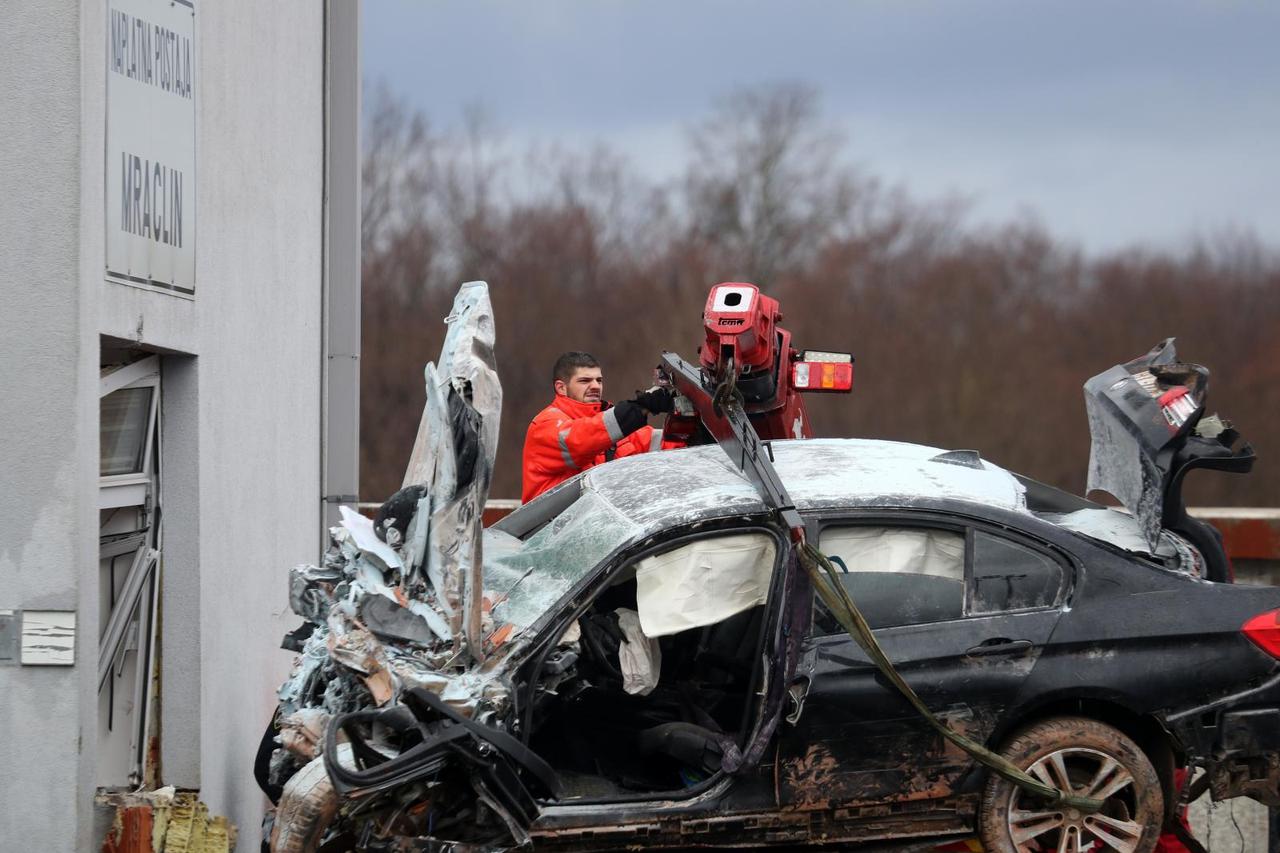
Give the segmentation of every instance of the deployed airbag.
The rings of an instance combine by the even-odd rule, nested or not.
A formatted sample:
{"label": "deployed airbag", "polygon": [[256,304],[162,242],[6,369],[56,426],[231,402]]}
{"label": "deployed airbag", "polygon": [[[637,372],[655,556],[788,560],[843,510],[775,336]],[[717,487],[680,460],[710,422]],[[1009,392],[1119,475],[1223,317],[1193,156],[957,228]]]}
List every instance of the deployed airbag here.
{"label": "deployed airbag", "polygon": [[636,574],[639,621],[645,636],[654,638],[713,624],[766,602],[777,550],[772,538],[763,533],[730,535],[686,544],[673,550],[646,558],[638,564]]}
{"label": "deployed airbag", "polygon": [[624,639],[618,650],[619,664],[623,677],[623,688],[626,693],[644,696],[652,692],[659,682],[661,665],[661,650],[656,640],[645,635],[639,621],[636,611],[625,608],[615,610]]}
{"label": "deployed airbag", "polygon": [[940,530],[859,526],[830,529],[821,534],[820,548],[827,555],[840,558],[850,573],[883,573],[929,575],[963,581],[964,574],[964,538],[958,533]]}

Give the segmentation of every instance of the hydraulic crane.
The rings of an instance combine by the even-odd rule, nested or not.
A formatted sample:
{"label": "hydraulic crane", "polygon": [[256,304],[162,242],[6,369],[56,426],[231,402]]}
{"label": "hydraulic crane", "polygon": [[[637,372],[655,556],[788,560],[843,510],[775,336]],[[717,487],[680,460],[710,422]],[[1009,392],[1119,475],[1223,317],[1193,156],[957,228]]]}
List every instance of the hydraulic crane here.
{"label": "hydraulic crane", "polygon": [[[811,350],[799,351],[792,346],[792,334],[778,324],[784,319],[778,301],[764,294],[753,283],[729,282],[713,286],[703,312],[705,338],[699,349],[699,364],[695,367],[680,360],[680,364],[697,376],[700,387],[717,388],[726,385],[736,395],[756,434],[763,440],[813,437],[801,392],[850,392],[853,384],[853,357],[847,353]],[[706,443],[717,438],[704,428],[691,396],[683,390],[675,412],[668,416],[664,429],[664,446]],[[665,370],[670,374],[673,369],[667,355],[663,357]]]}

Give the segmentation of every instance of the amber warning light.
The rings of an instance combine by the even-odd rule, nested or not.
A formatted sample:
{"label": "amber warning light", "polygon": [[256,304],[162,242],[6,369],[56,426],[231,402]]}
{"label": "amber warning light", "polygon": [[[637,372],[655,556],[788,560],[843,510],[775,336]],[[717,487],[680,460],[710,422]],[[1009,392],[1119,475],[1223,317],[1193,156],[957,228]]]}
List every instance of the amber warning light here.
{"label": "amber warning light", "polygon": [[853,375],[853,361],[852,354],[809,350],[801,353],[800,359],[792,363],[792,385],[796,390],[826,392],[848,392],[852,389]]}

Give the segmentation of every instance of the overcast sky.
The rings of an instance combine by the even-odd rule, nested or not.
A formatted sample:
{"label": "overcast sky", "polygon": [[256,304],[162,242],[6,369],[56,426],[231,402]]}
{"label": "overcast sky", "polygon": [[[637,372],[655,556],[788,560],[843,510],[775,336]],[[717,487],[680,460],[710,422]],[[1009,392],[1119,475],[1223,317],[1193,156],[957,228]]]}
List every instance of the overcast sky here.
{"label": "overcast sky", "polygon": [[1029,210],[1053,232],[1098,252],[1140,242],[1168,247],[1228,228],[1247,228],[1275,247],[1280,239],[1280,3],[1258,0],[1051,2],[976,0],[703,0],[364,0],[364,60],[366,81],[383,79],[440,125],[456,122],[466,104],[480,104],[510,139],[579,144],[601,141],[628,155],[637,167],[660,179],[682,165],[685,127],[709,112],[717,96],[750,84],[798,80],[819,90],[825,115],[848,129],[847,160],[925,200],[956,192],[971,200],[974,221],[999,223]]}

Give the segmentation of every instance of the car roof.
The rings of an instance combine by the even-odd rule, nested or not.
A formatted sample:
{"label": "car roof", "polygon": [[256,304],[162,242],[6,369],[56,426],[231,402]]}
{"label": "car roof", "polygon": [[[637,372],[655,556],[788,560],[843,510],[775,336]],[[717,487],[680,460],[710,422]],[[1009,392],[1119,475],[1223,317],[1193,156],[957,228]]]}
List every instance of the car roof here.
{"label": "car roof", "polygon": [[[797,507],[802,511],[841,506],[906,506],[943,501],[967,502],[1029,515],[1025,487],[1013,474],[967,451],[951,452],[918,444],[868,439],[808,439],[769,441],[776,470]],[[582,488],[595,493],[647,532],[716,517],[763,512],[764,506],[753,486],[718,445],[708,445],[628,457],[592,468],[583,475]]]}

